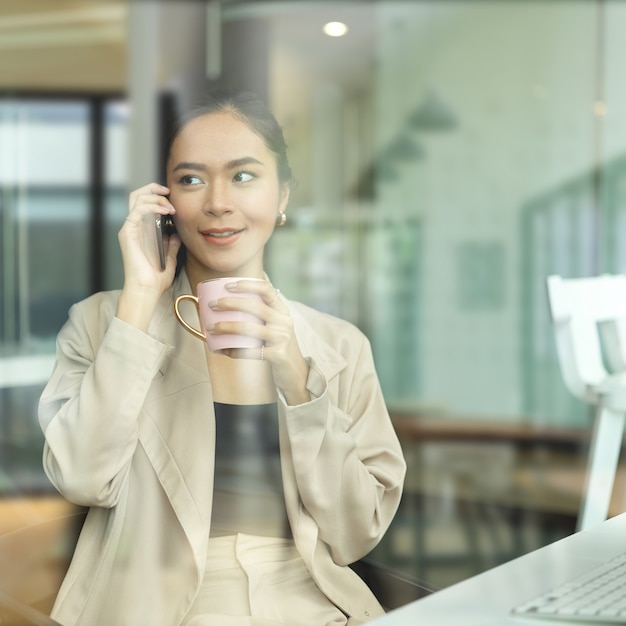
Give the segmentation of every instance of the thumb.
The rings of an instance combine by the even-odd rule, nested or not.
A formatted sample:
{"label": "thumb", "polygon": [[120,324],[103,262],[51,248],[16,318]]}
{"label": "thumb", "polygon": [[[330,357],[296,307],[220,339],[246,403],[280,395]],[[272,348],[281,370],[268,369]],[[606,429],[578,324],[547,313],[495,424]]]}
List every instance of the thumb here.
{"label": "thumb", "polygon": [[176,265],[177,257],[179,251],[182,246],[182,242],[179,236],[174,234],[169,237],[167,255],[166,265],[168,268],[171,264]]}

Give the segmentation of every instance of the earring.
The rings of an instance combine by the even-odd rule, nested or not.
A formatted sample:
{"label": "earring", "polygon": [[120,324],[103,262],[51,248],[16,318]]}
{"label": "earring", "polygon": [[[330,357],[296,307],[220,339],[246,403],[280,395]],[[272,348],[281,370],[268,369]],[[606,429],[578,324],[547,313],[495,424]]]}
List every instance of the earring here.
{"label": "earring", "polygon": [[276,222],[276,227],[280,227],[284,226],[287,220],[287,218],[286,213],[281,211],[277,217]]}

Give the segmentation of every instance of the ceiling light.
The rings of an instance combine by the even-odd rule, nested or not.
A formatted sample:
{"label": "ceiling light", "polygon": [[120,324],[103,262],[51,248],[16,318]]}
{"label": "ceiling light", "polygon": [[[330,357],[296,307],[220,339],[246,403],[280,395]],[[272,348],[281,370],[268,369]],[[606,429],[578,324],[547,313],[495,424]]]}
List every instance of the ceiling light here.
{"label": "ceiling light", "polygon": [[323,28],[323,32],[327,35],[331,37],[339,37],[343,36],[348,32],[348,28],[346,24],[342,22],[333,21],[325,24]]}

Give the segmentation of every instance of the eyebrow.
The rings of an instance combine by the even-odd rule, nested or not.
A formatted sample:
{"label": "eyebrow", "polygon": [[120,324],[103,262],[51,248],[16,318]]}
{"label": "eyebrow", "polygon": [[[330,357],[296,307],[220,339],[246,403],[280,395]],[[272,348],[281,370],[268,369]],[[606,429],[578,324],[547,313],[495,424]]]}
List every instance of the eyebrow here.
{"label": "eyebrow", "polygon": [[[226,169],[235,169],[239,167],[252,164],[263,165],[261,161],[251,156],[247,156],[229,161],[226,165]],[[183,169],[198,171],[206,171],[207,169],[206,165],[196,162],[180,162],[173,168],[173,172]]]}

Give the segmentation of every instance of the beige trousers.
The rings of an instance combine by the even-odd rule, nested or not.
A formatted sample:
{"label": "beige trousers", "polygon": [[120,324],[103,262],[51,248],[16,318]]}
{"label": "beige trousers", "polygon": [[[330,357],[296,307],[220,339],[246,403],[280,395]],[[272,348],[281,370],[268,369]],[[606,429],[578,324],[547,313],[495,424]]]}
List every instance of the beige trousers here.
{"label": "beige trousers", "polygon": [[182,626],[346,626],[347,618],[316,586],[296,549],[292,540],[239,534],[210,539],[205,573],[200,590]]}

